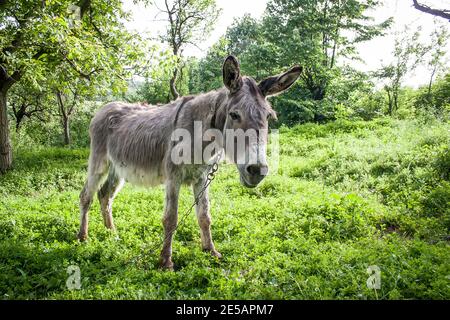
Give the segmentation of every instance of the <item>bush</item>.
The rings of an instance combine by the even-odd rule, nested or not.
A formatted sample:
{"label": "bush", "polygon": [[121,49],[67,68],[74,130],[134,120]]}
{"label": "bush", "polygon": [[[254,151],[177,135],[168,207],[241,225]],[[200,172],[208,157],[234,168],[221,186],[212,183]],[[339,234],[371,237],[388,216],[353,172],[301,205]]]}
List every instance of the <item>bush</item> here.
{"label": "bush", "polygon": [[[60,117],[55,113],[45,121],[40,121],[34,118],[24,120],[18,133],[13,126],[15,125],[10,121],[11,138],[14,146],[18,149],[29,149],[30,147],[39,148],[43,146],[62,146],[64,143],[63,134],[63,130]],[[71,116],[70,121],[71,147],[75,148],[84,147],[88,147],[90,142],[89,135],[89,127],[91,120],[97,109],[103,105],[103,102],[93,102],[86,102],[78,107]]]}
{"label": "bush", "polygon": [[289,126],[297,124],[302,123],[310,122],[314,120],[314,105],[313,101],[306,100],[304,101],[284,99],[276,99],[272,104],[273,107],[277,114],[279,124],[284,124]]}

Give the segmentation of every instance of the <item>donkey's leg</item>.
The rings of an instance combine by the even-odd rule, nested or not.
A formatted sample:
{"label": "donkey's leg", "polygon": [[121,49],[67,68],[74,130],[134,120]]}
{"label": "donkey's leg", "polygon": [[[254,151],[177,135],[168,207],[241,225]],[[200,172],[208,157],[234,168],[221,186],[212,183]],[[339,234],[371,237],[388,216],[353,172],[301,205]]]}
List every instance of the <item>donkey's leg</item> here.
{"label": "donkey's leg", "polygon": [[173,270],[173,265],[171,257],[172,255],[172,239],[177,225],[178,213],[178,200],[180,188],[180,183],[169,179],[166,183],[165,206],[165,210],[163,220],[164,232],[164,236],[163,247],[161,253],[161,267],[171,270]]}
{"label": "donkey's leg", "polygon": [[[202,247],[205,250],[210,251],[212,255],[221,258],[221,254],[216,250],[212,240],[211,232],[210,228],[211,222],[211,216],[209,210],[209,205],[208,188],[201,194],[196,206],[196,210],[197,218],[201,231],[201,235]],[[203,188],[205,183],[205,179],[200,179],[197,183],[193,184],[193,189],[194,197],[198,196]]]}
{"label": "donkey's leg", "polygon": [[119,178],[115,173],[113,168],[111,166],[107,179],[101,188],[97,193],[100,204],[104,222],[105,227],[112,230],[115,230],[115,226],[113,221],[112,210],[112,204],[115,197],[120,190],[123,186],[124,180]]}
{"label": "donkey's leg", "polygon": [[88,212],[91,205],[94,196],[107,173],[109,165],[106,156],[106,152],[99,152],[95,146],[94,140],[91,144],[91,153],[89,159],[89,163],[87,180],[80,194],[80,229],[77,238],[82,241],[86,240],[88,233]]}
{"label": "donkey's leg", "polygon": [[80,241],[83,241],[87,239],[88,231],[88,212],[92,202],[95,193],[98,189],[102,179],[104,178],[105,173],[98,173],[93,175],[89,174],[86,182],[83,189],[80,194],[80,228],[79,232],[77,236]]}

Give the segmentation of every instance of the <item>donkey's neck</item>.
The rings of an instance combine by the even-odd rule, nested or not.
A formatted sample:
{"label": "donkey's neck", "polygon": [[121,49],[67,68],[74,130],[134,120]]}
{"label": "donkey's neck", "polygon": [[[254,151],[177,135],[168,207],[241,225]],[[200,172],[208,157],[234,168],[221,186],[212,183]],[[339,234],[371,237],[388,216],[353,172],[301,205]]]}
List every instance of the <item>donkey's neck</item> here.
{"label": "donkey's neck", "polygon": [[182,98],[187,104],[189,114],[193,115],[193,120],[200,120],[209,119],[208,126],[203,129],[205,130],[211,128],[219,130],[222,132],[224,128],[226,119],[228,104],[228,91],[224,86],[223,88],[205,93],[194,96],[191,96]]}
{"label": "donkey's neck", "polygon": [[[208,162],[217,155],[219,151],[223,148],[224,142],[223,138],[227,112],[229,102],[228,99],[229,91],[225,88],[194,96],[186,96],[180,99],[175,114],[175,120],[174,118],[175,127],[189,129],[195,138],[195,122],[201,121],[202,125],[202,139],[208,137],[207,139],[214,137],[214,140],[204,140],[207,141],[215,141],[217,148],[214,148],[213,154],[211,154],[211,159],[204,159],[205,162]],[[219,136],[212,131],[208,133],[209,128],[220,131],[221,135]],[[204,148],[209,144],[202,144]]]}
{"label": "donkey's neck", "polygon": [[226,120],[226,117],[228,113],[228,97],[229,93],[228,89],[224,88],[223,88],[216,92],[215,91],[216,98],[216,102],[215,104],[213,124],[214,128],[218,129],[219,130],[223,133],[224,128]]}

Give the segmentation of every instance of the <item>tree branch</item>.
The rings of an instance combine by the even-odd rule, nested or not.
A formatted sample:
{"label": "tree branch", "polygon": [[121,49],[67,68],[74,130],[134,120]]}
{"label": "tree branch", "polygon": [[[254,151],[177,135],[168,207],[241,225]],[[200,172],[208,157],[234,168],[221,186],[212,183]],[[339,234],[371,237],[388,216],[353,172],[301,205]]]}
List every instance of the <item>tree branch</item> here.
{"label": "tree branch", "polygon": [[73,61],[69,59],[65,54],[64,57],[64,58],[69,64],[74,71],[78,73],[81,77],[86,79],[90,81],[90,74],[87,74],[82,71],[77,67]]}
{"label": "tree branch", "polygon": [[426,5],[420,4],[417,0],[413,0],[413,5],[417,10],[436,16],[441,17],[450,21],[450,10],[445,9],[441,10],[432,8]]}

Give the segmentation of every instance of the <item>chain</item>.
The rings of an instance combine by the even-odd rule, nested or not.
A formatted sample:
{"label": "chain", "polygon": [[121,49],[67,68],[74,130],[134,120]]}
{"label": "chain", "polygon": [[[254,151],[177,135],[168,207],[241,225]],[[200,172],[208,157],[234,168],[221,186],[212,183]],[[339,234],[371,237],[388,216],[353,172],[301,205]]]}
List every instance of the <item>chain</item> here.
{"label": "chain", "polygon": [[194,208],[199,202],[204,193],[215,178],[215,175],[218,170],[220,158],[221,158],[223,150],[220,150],[218,154],[216,154],[216,159],[210,164],[208,166],[207,174],[205,182],[202,188],[195,197],[193,204],[184,212],[181,216],[180,222],[159,242],[153,246],[149,248],[144,249],[145,253],[141,254],[130,260],[126,264],[134,263],[135,262],[142,258],[147,254],[151,254],[156,250],[163,245],[163,244],[168,238],[172,237],[174,233],[178,230],[180,226],[184,225],[186,219],[191,213]]}

